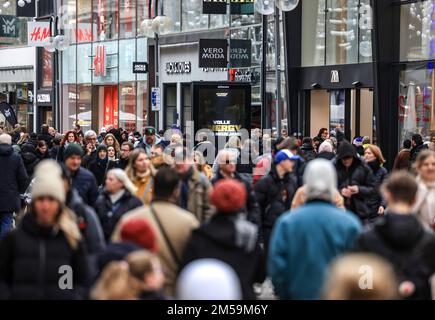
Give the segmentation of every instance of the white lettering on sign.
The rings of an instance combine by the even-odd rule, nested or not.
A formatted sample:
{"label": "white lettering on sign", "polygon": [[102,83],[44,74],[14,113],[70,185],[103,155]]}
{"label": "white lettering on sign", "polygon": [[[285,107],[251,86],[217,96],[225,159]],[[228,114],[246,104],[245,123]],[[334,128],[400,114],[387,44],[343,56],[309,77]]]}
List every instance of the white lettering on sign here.
{"label": "white lettering on sign", "polygon": [[248,53],[248,49],[238,48],[233,48],[235,49],[231,49],[231,59],[245,60],[250,59],[250,57]]}
{"label": "white lettering on sign", "polygon": [[50,94],[37,94],[37,102],[40,103],[50,103],[51,101],[51,99]]}
{"label": "white lettering on sign", "polygon": [[190,74],[191,72],[191,62],[169,62],[171,63],[166,63],[166,73],[170,75],[177,74]]}
{"label": "white lettering on sign", "polygon": [[337,70],[332,70],[331,73],[331,83],[338,83],[340,82],[339,71]]}
{"label": "white lettering on sign", "polygon": [[205,59],[225,59],[224,50],[223,48],[203,48],[202,58]]}

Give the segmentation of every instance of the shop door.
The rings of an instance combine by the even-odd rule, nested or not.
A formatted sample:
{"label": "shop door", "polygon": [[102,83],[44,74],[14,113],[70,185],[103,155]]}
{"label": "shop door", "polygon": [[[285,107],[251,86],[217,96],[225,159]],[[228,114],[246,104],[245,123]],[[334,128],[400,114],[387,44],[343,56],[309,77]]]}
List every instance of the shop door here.
{"label": "shop door", "polygon": [[52,107],[50,106],[41,106],[39,107],[38,120],[38,124],[37,128],[39,128],[44,124],[51,126],[53,125],[53,116]]}
{"label": "shop door", "polygon": [[349,141],[353,141],[354,137],[359,136],[369,136],[372,141],[376,141],[376,135],[374,131],[373,91],[369,89],[341,89],[337,90],[314,90],[309,92],[309,102],[308,107],[310,126],[310,137],[316,136],[321,128],[326,128],[337,137],[343,137]]}

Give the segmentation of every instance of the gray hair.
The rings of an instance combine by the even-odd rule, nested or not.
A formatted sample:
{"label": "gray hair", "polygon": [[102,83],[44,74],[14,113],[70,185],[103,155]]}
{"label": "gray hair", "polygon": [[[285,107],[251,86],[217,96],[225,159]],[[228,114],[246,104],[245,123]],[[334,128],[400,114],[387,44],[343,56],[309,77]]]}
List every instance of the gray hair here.
{"label": "gray hair", "polygon": [[96,132],[92,130],[89,130],[85,132],[84,137],[86,139],[90,138],[91,137],[97,137],[97,136]]}
{"label": "gray hair", "polygon": [[133,195],[137,192],[137,188],[128,177],[124,170],[118,168],[116,169],[112,169],[108,171],[108,175],[111,174],[112,174],[123,184],[125,189],[127,190]]}
{"label": "gray hair", "polygon": [[9,134],[5,134],[5,133],[0,135],[0,144],[6,144],[11,145],[12,143],[12,138]]}
{"label": "gray hair", "polygon": [[312,200],[324,200],[332,203],[336,192],[337,180],[337,176],[335,168],[331,162],[323,159],[317,159],[312,161],[308,164],[304,174],[304,179],[306,199],[307,201]]}

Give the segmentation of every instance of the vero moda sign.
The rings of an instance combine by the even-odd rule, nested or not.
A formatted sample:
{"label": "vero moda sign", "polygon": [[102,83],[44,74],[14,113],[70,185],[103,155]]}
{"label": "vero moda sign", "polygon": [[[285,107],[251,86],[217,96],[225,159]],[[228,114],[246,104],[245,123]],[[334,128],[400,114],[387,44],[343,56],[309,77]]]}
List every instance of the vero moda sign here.
{"label": "vero moda sign", "polygon": [[223,39],[200,39],[199,44],[199,68],[228,68],[228,44],[227,40]]}
{"label": "vero moda sign", "polygon": [[252,45],[251,40],[240,40],[230,39],[230,68],[247,68],[251,67]]}

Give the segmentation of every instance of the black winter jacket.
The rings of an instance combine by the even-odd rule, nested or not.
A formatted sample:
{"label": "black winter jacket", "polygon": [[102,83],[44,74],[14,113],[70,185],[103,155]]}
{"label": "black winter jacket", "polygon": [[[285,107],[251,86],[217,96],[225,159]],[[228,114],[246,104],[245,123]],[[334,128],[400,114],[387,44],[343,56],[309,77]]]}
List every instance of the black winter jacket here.
{"label": "black winter jacket", "polygon": [[265,276],[265,266],[263,257],[257,241],[257,229],[255,225],[236,215],[222,214],[218,213],[209,221],[193,232],[191,238],[186,247],[183,262],[183,266],[197,259],[212,258],[220,260],[231,266],[237,274],[240,280],[244,299],[255,299],[255,295],[253,291],[253,283],[263,283]]}
{"label": "black winter jacket", "polygon": [[306,143],[302,145],[300,149],[303,155],[305,160],[308,162],[315,159],[317,154],[314,148],[311,144],[307,143]]}
{"label": "black winter jacket", "polygon": [[428,146],[424,144],[417,146],[411,149],[410,162],[412,165],[417,159],[417,158],[421,151],[427,150],[428,148]]}
{"label": "black winter jacket", "polygon": [[19,194],[24,193],[28,185],[28,177],[22,160],[20,156],[15,154],[14,153],[12,146],[5,144],[0,144],[0,213],[5,212],[10,213],[20,211],[20,203]]}
{"label": "black winter jacket", "polygon": [[[354,195],[349,199],[345,199],[345,205],[347,209],[353,212],[361,218],[359,219],[367,219],[370,214],[370,209],[368,205],[368,200],[376,194],[375,181],[372,170],[367,165],[357,154],[354,147],[348,141],[343,141],[340,145],[338,153],[335,162],[337,172],[338,184],[338,189],[340,193],[343,188],[350,186],[358,186],[359,190],[359,193]],[[349,168],[345,168],[341,161],[341,160],[347,157],[354,157],[353,165]]]}
{"label": "black winter jacket", "polygon": [[107,191],[103,191],[99,196],[95,204],[95,207],[97,214],[102,226],[105,239],[109,242],[112,234],[117,224],[123,215],[129,211],[142,206],[142,201],[138,198],[126,190],[125,190],[124,194],[117,202],[113,204]]}
{"label": "black winter jacket", "polygon": [[31,179],[34,173],[34,170],[37,165],[40,161],[36,153],[36,149],[30,142],[23,144],[21,147],[21,156],[29,179],[28,183],[30,183],[30,179]]}
{"label": "black winter jacket", "polygon": [[357,250],[360,251],[374,253],[388,260],[393,266],[396,272],[399,284],[405,281],[410,281],[414,283],[416,290],[408,299],[431,299],[431,292],[429,279],[435,271],[435,235],[424,230],[416,215],[398,215],[390,212],[375,223],[372,228],[362,234],[357,243]]}
{"label": "black winter jacket", "polygon": [[116,161],[108,161],[106,165],[102,164],[96,160],[95,160],[90,163],[89,167],[89,171],[91,171],[95,177],[97,182],[98,187],[99,186],[103,186],[105,183],[105,179],[108,171],[110,170],[118,167],[118,162]]}
{"label": "black winter jacket", "polygon": [[[24,217],[19,228],[11,232],[7,236],[0,244],[0,299],[33,299],[44,300],[59,299],[64,300],[81,299],[87,280],[87,267],[86,252],[83,244],[80,242],[76,250],[71,248],[63,232],[58,229],[41,227],[36,222],[34,213],[28,213]],[[68,266],[72,268],[73,276],[73,289],[61,289],[58,283],[64,283],[61,278],[67,274],[63,271],[62,266]]]}
{"label": "black winter jacket", "polygon": [[37,136],[38,141],[45,141],[49,149],[52,147],[52,142],[53,138],[50,134],[46,133],[42,133]]}
{"label": "black winter jacket", "polygon": [[370,214],[369,218],[373,219],[379,217],[378,212],[380,206],[386,208],[386,204],[381,195],[380,188],[382,184],[388,176],[388,172],[385,167],[381,167],[378,161],[371,163],[367,163],[372,170],[374,175],[374,179],[375,191],[372,196],[368,198],[367,203],[370,210]]}
{"label": "black winter jacket", "polygon": [[287,173],[281,180],[278,175],[276,167],[272,164],[271,172],[255,184],[255,193],[261,210],[262,224],[263,228],[272,229],[276,220],[277,220],[279,216],[290,209],[293,198],[298,188],[296,178],[293,173]]}
{"label": "black winter jacket", "polygon": [[[245,208],[242,210],[246,215],[248,220],[252,222],[261,228],[261,214],[257,199],[254,191],[250,183],[240,176],[240,174],[236,172],[235,175],[235,179],[240,182],[244,184],[246,189],[248,198],[247,199]],[[218,181],[224,178],[219,170],[215,177],[212,181],[212,186]]]}
{"label": "black winter jacket", "polygon": [[90,206],[93,206],[98,196],[98,188],[96,180],[92,173],[88,170],[80,167],[77,172],[72,174],[72,185],[78,192],[84,202]]}

